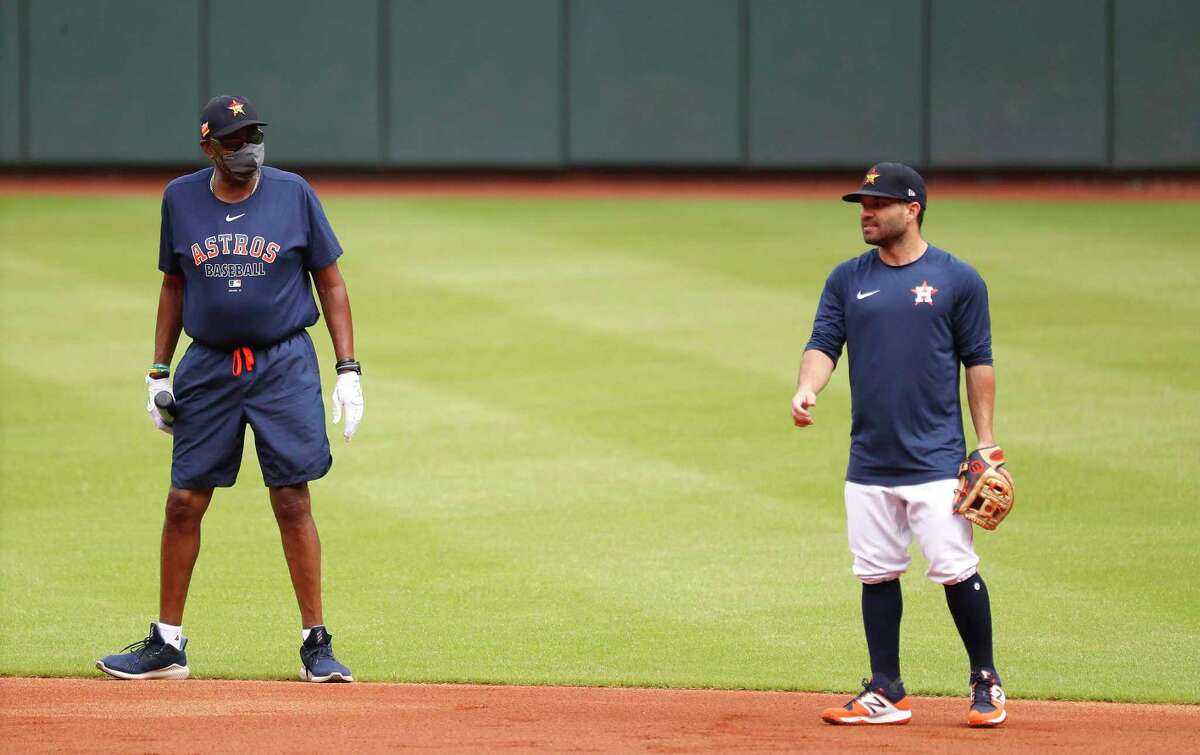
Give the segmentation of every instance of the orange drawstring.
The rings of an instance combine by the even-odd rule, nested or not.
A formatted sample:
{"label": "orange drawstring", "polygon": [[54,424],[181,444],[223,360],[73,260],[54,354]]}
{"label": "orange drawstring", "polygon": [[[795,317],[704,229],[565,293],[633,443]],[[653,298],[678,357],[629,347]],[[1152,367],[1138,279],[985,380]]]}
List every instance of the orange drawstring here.
{"label": "orange drawstring", "polygon": [[241,376],[244,367],[246,372],[253,372],[255,360],[252,352],[249,347],[239,347],[233,351],[232,370],[233,376]]}

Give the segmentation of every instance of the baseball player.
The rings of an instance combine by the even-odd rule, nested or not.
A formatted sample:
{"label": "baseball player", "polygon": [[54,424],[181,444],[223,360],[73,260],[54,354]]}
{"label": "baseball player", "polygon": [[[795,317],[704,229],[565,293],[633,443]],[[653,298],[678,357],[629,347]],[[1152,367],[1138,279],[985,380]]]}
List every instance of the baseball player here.
{"label": "baseball player", "polygon": [[[199,552],[201,521],[216,488],[233,486],[239,469],[247,424],[253,429],[258,459],[278,526],[302,620],[301,678],[311,682],[352,681],[351,671],[336,660],[322,614],[319,536],[311,514],[308,482],[324,476],[333,464],[325,428],[318,362],[307,328],[319,320],[311,284],[315,284],[337,358],[332,410],[335,424],[345,415],[344,437],[350,441],[362,417],[361,367],[355,359],[350,303],[337,260],[343,253],[314,191],[301,176],[264,166],[263,125],[250,101],[240,96],[217,96],[208,102],[200,117],[200,146],[213,166],[171,181],[163,195],[159,268],[164,275],[159,298],[152,365],[146,378],[149,394],[148,410],[155,426],[173,436],[173,461],[161,541],[160,612],[145,639],[97,662],[98,669],[121,679],[185,679],[189,674],[182,620],[191,575]],[[176,370],[172,395],[170,364],[182,327],[193,340]]]}
{"label": "baseball player", "polygon": [[1005,697],[993,662],[991,613],[987,588],[979,573],[970,522],[955,512],[957,474],[965,450],[959,394],[959,364],[965,368],[968,402],[979,448],[993,447],[992,422],[995,389],[987,289],[980,275],[968,264],[923,240],[920,230],[927,204],[925,181],[914,169],[898,163],[878,163],[867,172],[860,190],[843,196],[843,201],[859,203],[863,240],[875,247],[837,266],[827,279],[818,304],[812,335],[803,355],[791,412],[796,427],[812,426],[816,397],[828,382],[846,345],[852,398],[851,450],[844,491],[853,573],[862,583],[861,605],[872,674],[863,691],[843,707],[824,710],[821,718],[832,724],[907,724],[912,716],[900,672],[899,645],[902,604],[900,578],[911,562],[907,550],[914,534],[928,564],[927,577],[944,586],[947,603],[970,659],[972,698],[967,720],[971,726],[995,726],[1006,720]]}

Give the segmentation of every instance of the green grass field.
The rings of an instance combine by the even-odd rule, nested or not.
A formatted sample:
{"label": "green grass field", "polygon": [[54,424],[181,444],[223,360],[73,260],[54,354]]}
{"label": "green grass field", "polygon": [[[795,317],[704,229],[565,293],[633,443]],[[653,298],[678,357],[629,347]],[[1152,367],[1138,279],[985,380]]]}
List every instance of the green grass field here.
{"label": "green grass field", "polygon": [[[787,408],[820,287],[831,266],[861,251],[854,208],[835,201],[408,199],[336,197],[325,204],[343,243],[367,403],[364,424],[350,446],[335,437],[333,472],[312,486],[325,552],[326,616],[340,656],[360,679],[851,690],[868,669],[845,534],[841,486],[848,445],[848,386],[839,367],[809,430],[793,429]],[[976,538],[993,599],[997,662],[1010,696],[1200,703],[1200,595],[1196,491],[1200,476],[1200,263],[1195,238],[1196,204],[1094,204],[944,201],[929,211],[925,236],[973,263],[990,283],[998,377],[997,431],[1020,487],[1016,511],[999,531]],[[159,199],[141,198],[0,197],[0,394],[0,675],[95,675],[93,660],[143,636],[157,609],[158,536],[169,473],[170,440],[153,429],[143,409],[159,279],[156,267]],[[238,485],[214,498],[185,620],[196,677],[291,678],[297,669],[298,615],[250,440]],[[904,675],[911,692],[966,694],[966,659],[938,586],[924,580],[920,554],[905,580]],[[331,382],[329,338],[320,323],[312,331]]]}

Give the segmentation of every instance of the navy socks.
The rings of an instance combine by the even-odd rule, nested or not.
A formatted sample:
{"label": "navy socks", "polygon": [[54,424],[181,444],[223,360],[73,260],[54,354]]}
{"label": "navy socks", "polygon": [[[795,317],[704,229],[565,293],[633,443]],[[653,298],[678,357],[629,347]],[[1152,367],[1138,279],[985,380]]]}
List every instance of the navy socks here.
{"label": "navy socks", "polygon": [[[903,697],[903,688],[898,684],[892,690],[892,683],[900,680],[899,648],[902,611],[902,594],[899,579],[880,583],[862,585],[862,612],[872,674],[871,687],[888,689],[889,693]],[[948,607],[968,654],[973,673],[985,669],[995,674],[992,641],[992,626],[989,597],[986,585],[977,573],[963,582],[944,587]]]}
{"label": "navy socks", "polygon": [[995,674],[993,655],[990,603],[987,589],[980,575],[975,575],[957,584],[945,586],[945,593],[948,607],[968,654],[972,671],[986,669]]}
{"label": "navy socks", "polygon": [[862,585],[862,614],[873,676],[872,687],[876,687],[881,675],[891,683],[900,679],[899,649],[900,643],[900,628],[902,613],[902,597],[899,579],[880,583]]}

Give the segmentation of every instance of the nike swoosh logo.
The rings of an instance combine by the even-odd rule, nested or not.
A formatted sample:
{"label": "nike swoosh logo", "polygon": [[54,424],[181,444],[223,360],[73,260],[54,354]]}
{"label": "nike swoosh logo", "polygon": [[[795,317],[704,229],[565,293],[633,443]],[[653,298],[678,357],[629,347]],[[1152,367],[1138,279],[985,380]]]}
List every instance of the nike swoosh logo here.
{"label": "nike swoosh logo", "polygon": [[860,290],[855,297],[859,300],[867,298],[875,294],[879,293],[880,290],[875,290],[868,292],[864,293]]}
{"label": "nike swoosh logo", "polygon": [[246,213],[242,213],[234,216],[226,215],[226,222],[231,222],[239,218],[243,217]]}

